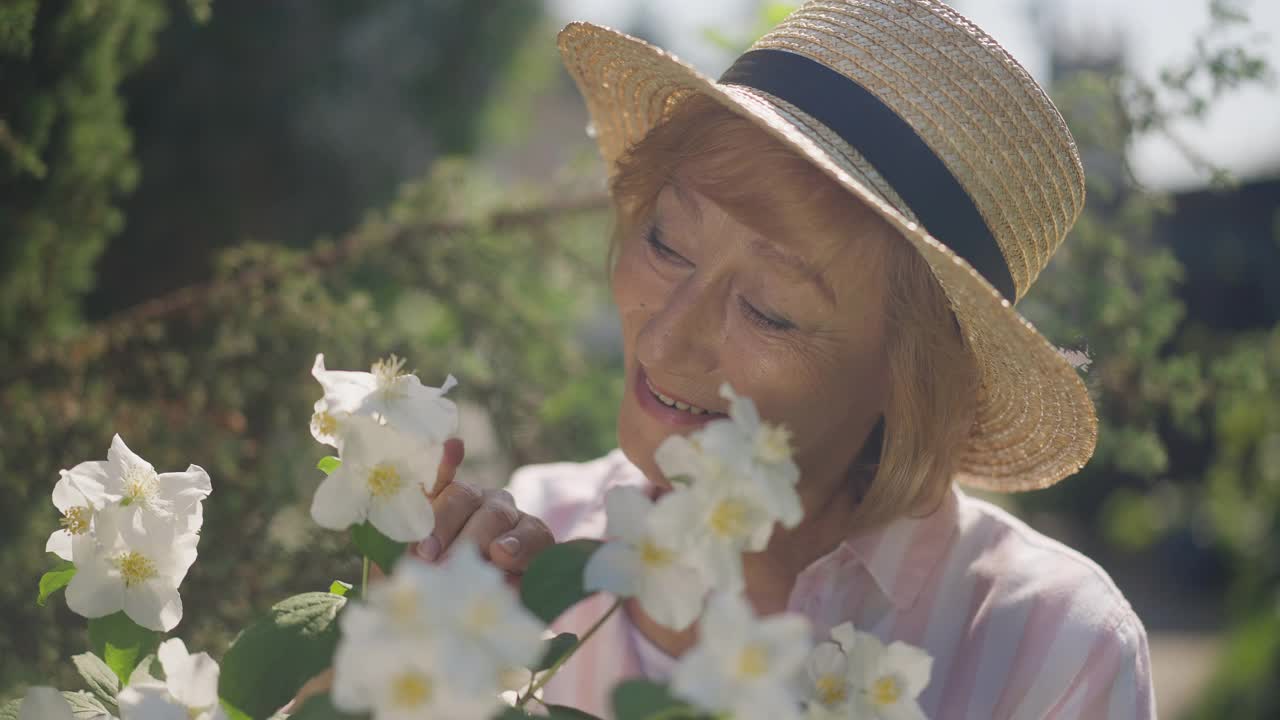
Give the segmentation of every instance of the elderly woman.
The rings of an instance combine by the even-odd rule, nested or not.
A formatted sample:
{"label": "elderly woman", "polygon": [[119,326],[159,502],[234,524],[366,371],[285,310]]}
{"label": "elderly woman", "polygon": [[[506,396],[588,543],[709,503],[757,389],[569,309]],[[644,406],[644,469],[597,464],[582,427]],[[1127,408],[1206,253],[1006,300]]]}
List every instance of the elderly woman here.
{"label": "elderly woman", "polygon": [[[725,382],[755,401],[763,417],[791,429],[806,519],[794,529],[777,528],[764,552],[745,556],[746,596],[759,613],[802,612],[820,633],[846,621],[881,638],[923,647],[935,660],[920,704],[931,718],[1145,718],[1154,716],[1145,632],[1126,600],[1099,566],[957,486],[1009,492],[1047,487],[1080,469],[1094,450],[1097,426],[1093,407],[1075,368],[1012,308],[1043,269],[1082,209],[1085,179],[1071,135],[1048,97],[1013,58],[979,28],[937,0],[821,0],[807,3],[738,59],[719,81],[711,81],[660,49],[608,29],[575,22],[559,35],[564,62],[584,95],[608,169],[617,222],[611,255],[612,287],[621,321],[627,388],[618,411],[618,449],[595,461],[522,467],[507,491],[483,492],[453,478],[433,498],[438,528],[416,551],[430,562],[461,540],[476,541],[494,564],[517,576],[540,550],[555,541],[604,535],[604,492],[629,483],[659,495],[669,484],[653,458],[660,441],[674,433],[689,433],[728,409],[716,390]],[[681,632],[662,627],[631,602],[546,687],[546,699],[607,715],[607,691],[628,675],[661,678],[694,641],[697,627]],[[580,633],[608,608],[609,598],[594,598],[569,610],[555,626]]]}

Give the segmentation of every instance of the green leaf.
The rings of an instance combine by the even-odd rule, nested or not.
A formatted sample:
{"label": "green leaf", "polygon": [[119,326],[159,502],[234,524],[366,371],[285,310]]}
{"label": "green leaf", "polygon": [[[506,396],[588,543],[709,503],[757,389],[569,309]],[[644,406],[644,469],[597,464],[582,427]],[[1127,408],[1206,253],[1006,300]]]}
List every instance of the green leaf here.
{"label": "green leaf", "polygon": [[252,718],[265,718],[287,703],[308,680],[329,667],[338,638],[338,630],[335,620],[347,601],[344,597],[332,593],[314,592],[290,597],[273,606],[267,614],[249,626],[235,639],[222,660],[219,687],[221,699],[228,709]]}
{"label": "green leaf", "polygon": [[110,710],[115,713],[117,709],[116,696],[120,690],[121,684],[120,680],[113,671],[101,658],[91,653],[83,653],[72,657],[72,661],[90,690]]}
{"label": "green leaf", "polygon": [[406,549],[407,544],[391,540],[376,529],[368,522],[351,527],[351,538],[359,554],[367,557],[375,563],[386,573],[390,573],[395,563]]}
{"label": "green leaf", "polygon": [[546,706],[548,713],[547,717],[551,718],[551,720],[601,720],[596,716],[573,707],[552,704]]}
{"label": "green leaf", "polygon": [[104,617],[89,619],[88,625],[91,648],[115,674],[121,683],[127,683],[129,676],[142,658],[156,651],[161,641],[161,634],[137,625],[122,611]]}
{"label": "green leaf", "polygon": [[329,589],[329,593],[340,596],[345,597],[349,591],[353,588],[353,584],[338,580],[333,580]]}
{"label": "green leaf", "polygon": [[69,583],[76,573],[76,566],[71,561],[62,561],[53,569],[43,574],[39,582],[39,592],[37,600],[37,605],[43,607],[46,603],[47,599],[55,592],[63,588]]}
{"label": "green leaf", "polygon": [[583,569],[591,554],[601,545],[601,541],[582,539],[556,544],[536,555],[521,581],[521,599],[524,606],[545,622],[550,623],[566,610],[590,595],[583,587]]}
{"label": "green leaf", "polygon": [[327,475],[331,474],[334,471],[341,466],[342,462],[338,457],[332,456],[325,456],[318,461],[316,467]]}
{"label": "green leaf", "polygon": [[528,720],[532,717],[520,708],[512,707],[506,707],[497,715],[492,718],[492,720]]}
{"label": "green leaf", "polygon": [[535,673],[549,668],[568,652],[578,641],[578,636],[573,633],[562,633],[544,642],[544,650],[539,660],[534,667],[530,668]]}
{"label": "green leaf", "polygon": [[[84,692],[60,691],[71,707],[73,717],[77,720],[103,720],[111,714],[106,709],[95,697]],[[17,698],[0,704],[0,720],[18,720],[22,703],[24,698]]]}
{"label": "green leaf", "polygon": [[616,686],[612,694],[612,702],[617,720],[682,720],[706,717],[687,703],[672,696],[665,686],[646,680],[628,680]]}
{"label": "green leaf", "polygon": [[330,696],[326,693],[313,696],[306,701],[296,712],[289,716],[290,720],[355,720],[369,718],[368,714],[353,715],[344,713],[333,706]]}
{"label": "green leaf", "polygon": [[75,720],[104,720],[102,719],[112,716],[105,706],[94,696],[82,691],[62,691],[63,696],[71,707],[72,715]]}

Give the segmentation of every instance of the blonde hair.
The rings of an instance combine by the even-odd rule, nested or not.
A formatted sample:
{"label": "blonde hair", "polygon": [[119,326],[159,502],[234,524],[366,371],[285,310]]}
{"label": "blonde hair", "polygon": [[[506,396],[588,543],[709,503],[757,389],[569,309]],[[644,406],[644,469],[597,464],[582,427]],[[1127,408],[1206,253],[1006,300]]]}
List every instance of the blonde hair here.
{"label": "blonde hair", "polygon": [[[963,452],[974,417],[978,385],[977,370],[946,297],[924,260],[907,242],[891,237],[893,230],[883,222],[886,238],[882,270],[887,278],[887,355],[892,379],[882,425],[872,432],[851,468],[852,482],[865,483],[851,529],[874,527],[906,514],[927,514],[946,496],[958,456]],[[616,221],[608,257],[611,269],[620,239],[639,232],[653,213],[660,190],[670,182],[688,183],[743,223],[768,237],[830,228],[832,217],[875,214],[822,172],[750,122],[703,95],[685,97],[669,119],[652,130],[619,159],[610,183]]]}

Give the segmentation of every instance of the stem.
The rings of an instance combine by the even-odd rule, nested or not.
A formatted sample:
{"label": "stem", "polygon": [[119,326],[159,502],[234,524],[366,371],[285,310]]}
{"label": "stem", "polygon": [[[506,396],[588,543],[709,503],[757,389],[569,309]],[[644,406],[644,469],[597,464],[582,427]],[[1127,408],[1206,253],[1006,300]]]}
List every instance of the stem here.
{"label": "stem", "polygon": [[623,604],[624,599],[618,599],[578,640],[570,649],[541,674],[529,688],[523,698],[517,700],[517,706],[521,707],[527,703],[529,699],[533,698],[536,692],[546,685],[564,663],[578,651],[593,635]]}
{"label": "stem", "polygon": [[367,600],[367,589],[370,566],[370,560],[367,555],[363,557],[363,561],[360,596],[362,600]]}

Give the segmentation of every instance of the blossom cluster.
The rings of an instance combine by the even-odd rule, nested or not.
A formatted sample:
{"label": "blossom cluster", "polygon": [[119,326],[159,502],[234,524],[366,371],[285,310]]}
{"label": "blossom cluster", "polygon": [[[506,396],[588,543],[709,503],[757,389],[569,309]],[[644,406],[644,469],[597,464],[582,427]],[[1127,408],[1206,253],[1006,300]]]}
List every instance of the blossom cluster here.
{"label": "blossom cluster", "polygon": [[923,650],[899,641],[885,645],[875,635],[855,630],[847,621],[831,630],[832,641],[819,642],[805,662],[801,691],[808,704],[810,720],[860,719],[873,720],[923,720],[925,716],[917,699],[929,681],[933,659]]}
{"label": "blossom cluster", "polygon": [[317,355],[312,372],[323,388],[323,396],[315,404],[310,429],[316,440],[337,450],[342,464],[327,477],[316,492],[311,508],[312,519],[322,527],[338,530],[367,521],[390,539],[406,543],[424,539],[434,529],[434,515],[426,493],[432,488],[443,453],[443,442],[458,431],[457,405],[443,396],[457,383],[451,375],[440,389],[423,385],[417,376],[403,371],[404,361],[393,356],[374,364],[370,372],[326,370],[323,355]]}
{"label": "blossom cluster", "polygon": [[367,602],[350,604],[340,618],[341,638],[334,659],[333,703],[338,709],[353,713],[370,711],[377,720],[418,717],[485,718],[502,705],[503,678],[515,669],[527,667],[539,657],[545,625],[522,606],[506,585],[501,572],[483,560],[474,546],[465,543],[453,549],[445,561],[435,566],[403,558],[388,578],[370,588]]}
{"label": "blossom cluster", "polygon": [[[181,639],[173,638],[159,644],[155,658],[159,662],[164,679],[156,679],[145,666],[133,674],[128,684],[114,697],[120,712],[120,720],[170,720],[183,717],[189,720],[227,720],[228,715],[219,702],[218,693],[219,666],[207,653],[190,654]],[[19,720],[114,720],[113,716],[104,712],[88,717],[82,712],[76,713],[61,693],[53,688],[37,686],[29,689],[19,708]]]}
{"label": "blossom cluster", "polygon": [[130,450],[118,434],[114,436],[105,461],[83,462],[63,472],[53,491],[53,503],[62,514],[61,527],[50,536],[45,549],[74,564],[76,572],[66,589],[68,607],[87,618],[103,617],[123,610],[132,621],[147,629],[168,631],[178,624],[182,616],[182,601],[177,589],[194,561],[203,516],[202,501],[212,492],[208,472],[193,464],[182,472],[157,473],[153,465]]}
{"label": "blossom cluster", "polygon": [[617,487],[606,493],[607,534],[611,539],[594,554],[584,571],[585,587],[637,599],[644,612],[661,624],[678,630],[686,628],[701,614],[705,597],[712,587],[734,591],[743,588],[742,553],[764,550],[776,524],[794,528],[804,515],[796,488],[800,472],[791,457],[790,436],[786,428],[763,422],[752,400],[736,394],[727,383],[719,391],[730,403],[728,417],[707,423],[690,435],[670,435],[657,449],[655,460],[674,487],[654,502],[637,488]]}

